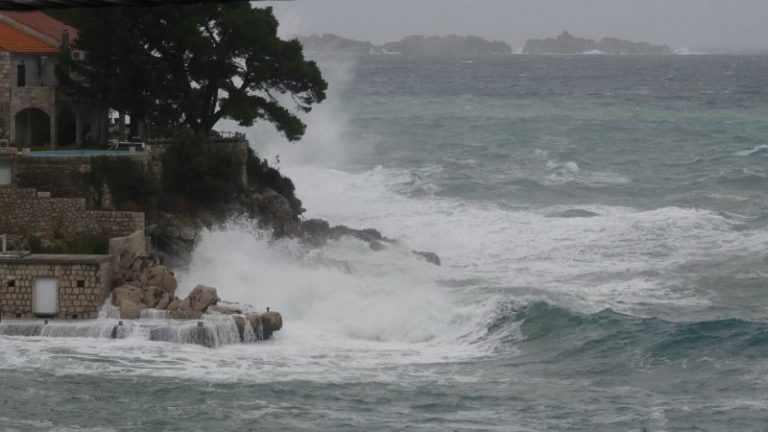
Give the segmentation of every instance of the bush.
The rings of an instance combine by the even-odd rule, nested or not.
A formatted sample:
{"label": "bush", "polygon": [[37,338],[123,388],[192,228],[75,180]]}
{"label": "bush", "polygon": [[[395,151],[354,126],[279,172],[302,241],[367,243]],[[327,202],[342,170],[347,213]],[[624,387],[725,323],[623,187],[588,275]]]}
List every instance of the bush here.
{"label": "bush", "polygon": [[242,157],[228,145],[216,145],[209,143],[206,136],[187,134],[174,140],[168,147],[162,158],[163,168],[162,183],[163,191],[169,198],[180,198],[197,207],[212,208],[231,202],[244,187],[241,176],[242,170]]}
{"label": "bush", "polygon": [[246,165],[248,178],[250,184],[258,184],[272,189],[286,198],[289,202],[293,203],[297,201],[295,195],[295,186],[290,178],[283,176],[277,169],[270,167],[267,160],[261,160],[249,147],[247,161]]}
{"label": "bush", "polygon": [[104,198],[103,193],[105,184],[109,190],[115,205],[119,210],[137,211],[136,209],[146,208],[150,205],[156,194],[155,188],[147,174],[132,159],[125,157],[93,157],[91,161],[91,171],[89,177],[89,181],[93,191],[93,200],[98,207],[102,207]]}
{"label": "bush", "polygon": [[57,238],[49,242],[45,242],[40,238],[36,236],[31,236],[26,239],[31,253],[52,254],[96,254],[103,255],[108,254],[109,248],[109,238],[101,234],[93,234],[86,236],[80,237],[76,240],[71,240],[67,241]]}

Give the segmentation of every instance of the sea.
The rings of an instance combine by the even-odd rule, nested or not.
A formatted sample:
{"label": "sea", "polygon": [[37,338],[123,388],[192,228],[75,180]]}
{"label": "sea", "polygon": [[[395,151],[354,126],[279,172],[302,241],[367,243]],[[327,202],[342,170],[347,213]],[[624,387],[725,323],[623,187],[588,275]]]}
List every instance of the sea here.
{"label": "sea", "polygon": [[[216,348],[125,338],[0,336],[0,431],[766,431],[768,422],[768,57],[731,55],[410,57],[401,55],[317,56],[330,87],[327,100],[306,116],[308,132],[302,141],[289,144],[267,123],[246,130],[254,149],[293,180],[309,217],[357,228],[373,228],[394,241],[381,251],[348,237],[312,249],[295,240],[275,238],[237,219],[204,232],[188,269],[179,271],[182,295],[198,283],[217,287],[222,298],[282,312],[285,324],[272,340],[250,344],[225,344]],[[443,265],[430,265],[411,250],[437,252]]]}

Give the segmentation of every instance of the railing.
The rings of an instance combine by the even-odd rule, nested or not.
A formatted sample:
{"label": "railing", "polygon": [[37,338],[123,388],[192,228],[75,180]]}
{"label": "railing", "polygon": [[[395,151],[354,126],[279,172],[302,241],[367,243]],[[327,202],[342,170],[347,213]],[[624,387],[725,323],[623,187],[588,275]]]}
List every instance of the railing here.
{"label": "railing", "polygon": [[[31,252],[21,249],[26,246],[26,241],[25,237],[2,234],[0,237],[0,256],[9,257],[23,257],[29,255]],[[13,245],[13,249],[9,248],[9,244]]]}

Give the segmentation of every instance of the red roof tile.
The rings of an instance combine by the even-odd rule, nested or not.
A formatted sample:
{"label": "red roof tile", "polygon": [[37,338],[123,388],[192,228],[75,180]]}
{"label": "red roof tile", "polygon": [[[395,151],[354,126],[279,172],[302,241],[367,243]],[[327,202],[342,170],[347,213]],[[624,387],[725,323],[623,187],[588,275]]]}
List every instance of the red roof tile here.
{"label": "red roof tile", "polygon": [[40,11],[3,11],[2,14],[24,25],[48,36],[60,42],[62,38],[62,31],[67,30],[69,34],[69,39],[72,43],[77,37],[78,33],[77,29],[51,17]]}
{"label": "red roof tile", "polygon": [[0,22],[0,50],[11,52],[26,53],[54,53],[59,51],[57,48],[23,32],[4,23]]}

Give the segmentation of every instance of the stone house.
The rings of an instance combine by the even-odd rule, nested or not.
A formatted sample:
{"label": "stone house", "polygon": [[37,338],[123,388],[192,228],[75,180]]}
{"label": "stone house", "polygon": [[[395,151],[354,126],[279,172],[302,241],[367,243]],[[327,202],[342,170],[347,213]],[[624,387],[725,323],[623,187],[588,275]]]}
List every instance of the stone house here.
{"label": "stone house", "polygon": [[73,48],[77,38],[78,30],[38,11],[26,12],[0,11],[0,125],[4,125],[4,138],[17,147],[41,147],[78,146],[88,142],[100,143],[106,141],[107,131],[107,109],[95,101],[83,101],[69,95],[60,87],[57,77],[57,67],[63,55],[71,55],[76,61],[85,54]]}
{"label": "stone house", "polygon": [[111,290],[111,270],[110,263],[113,258],[108,255],[56,255],[34,254],[23,256],[16,256],[0,253],[0,319],[14,318],[18,319],[45,318],[68,319],[95,319]]}

